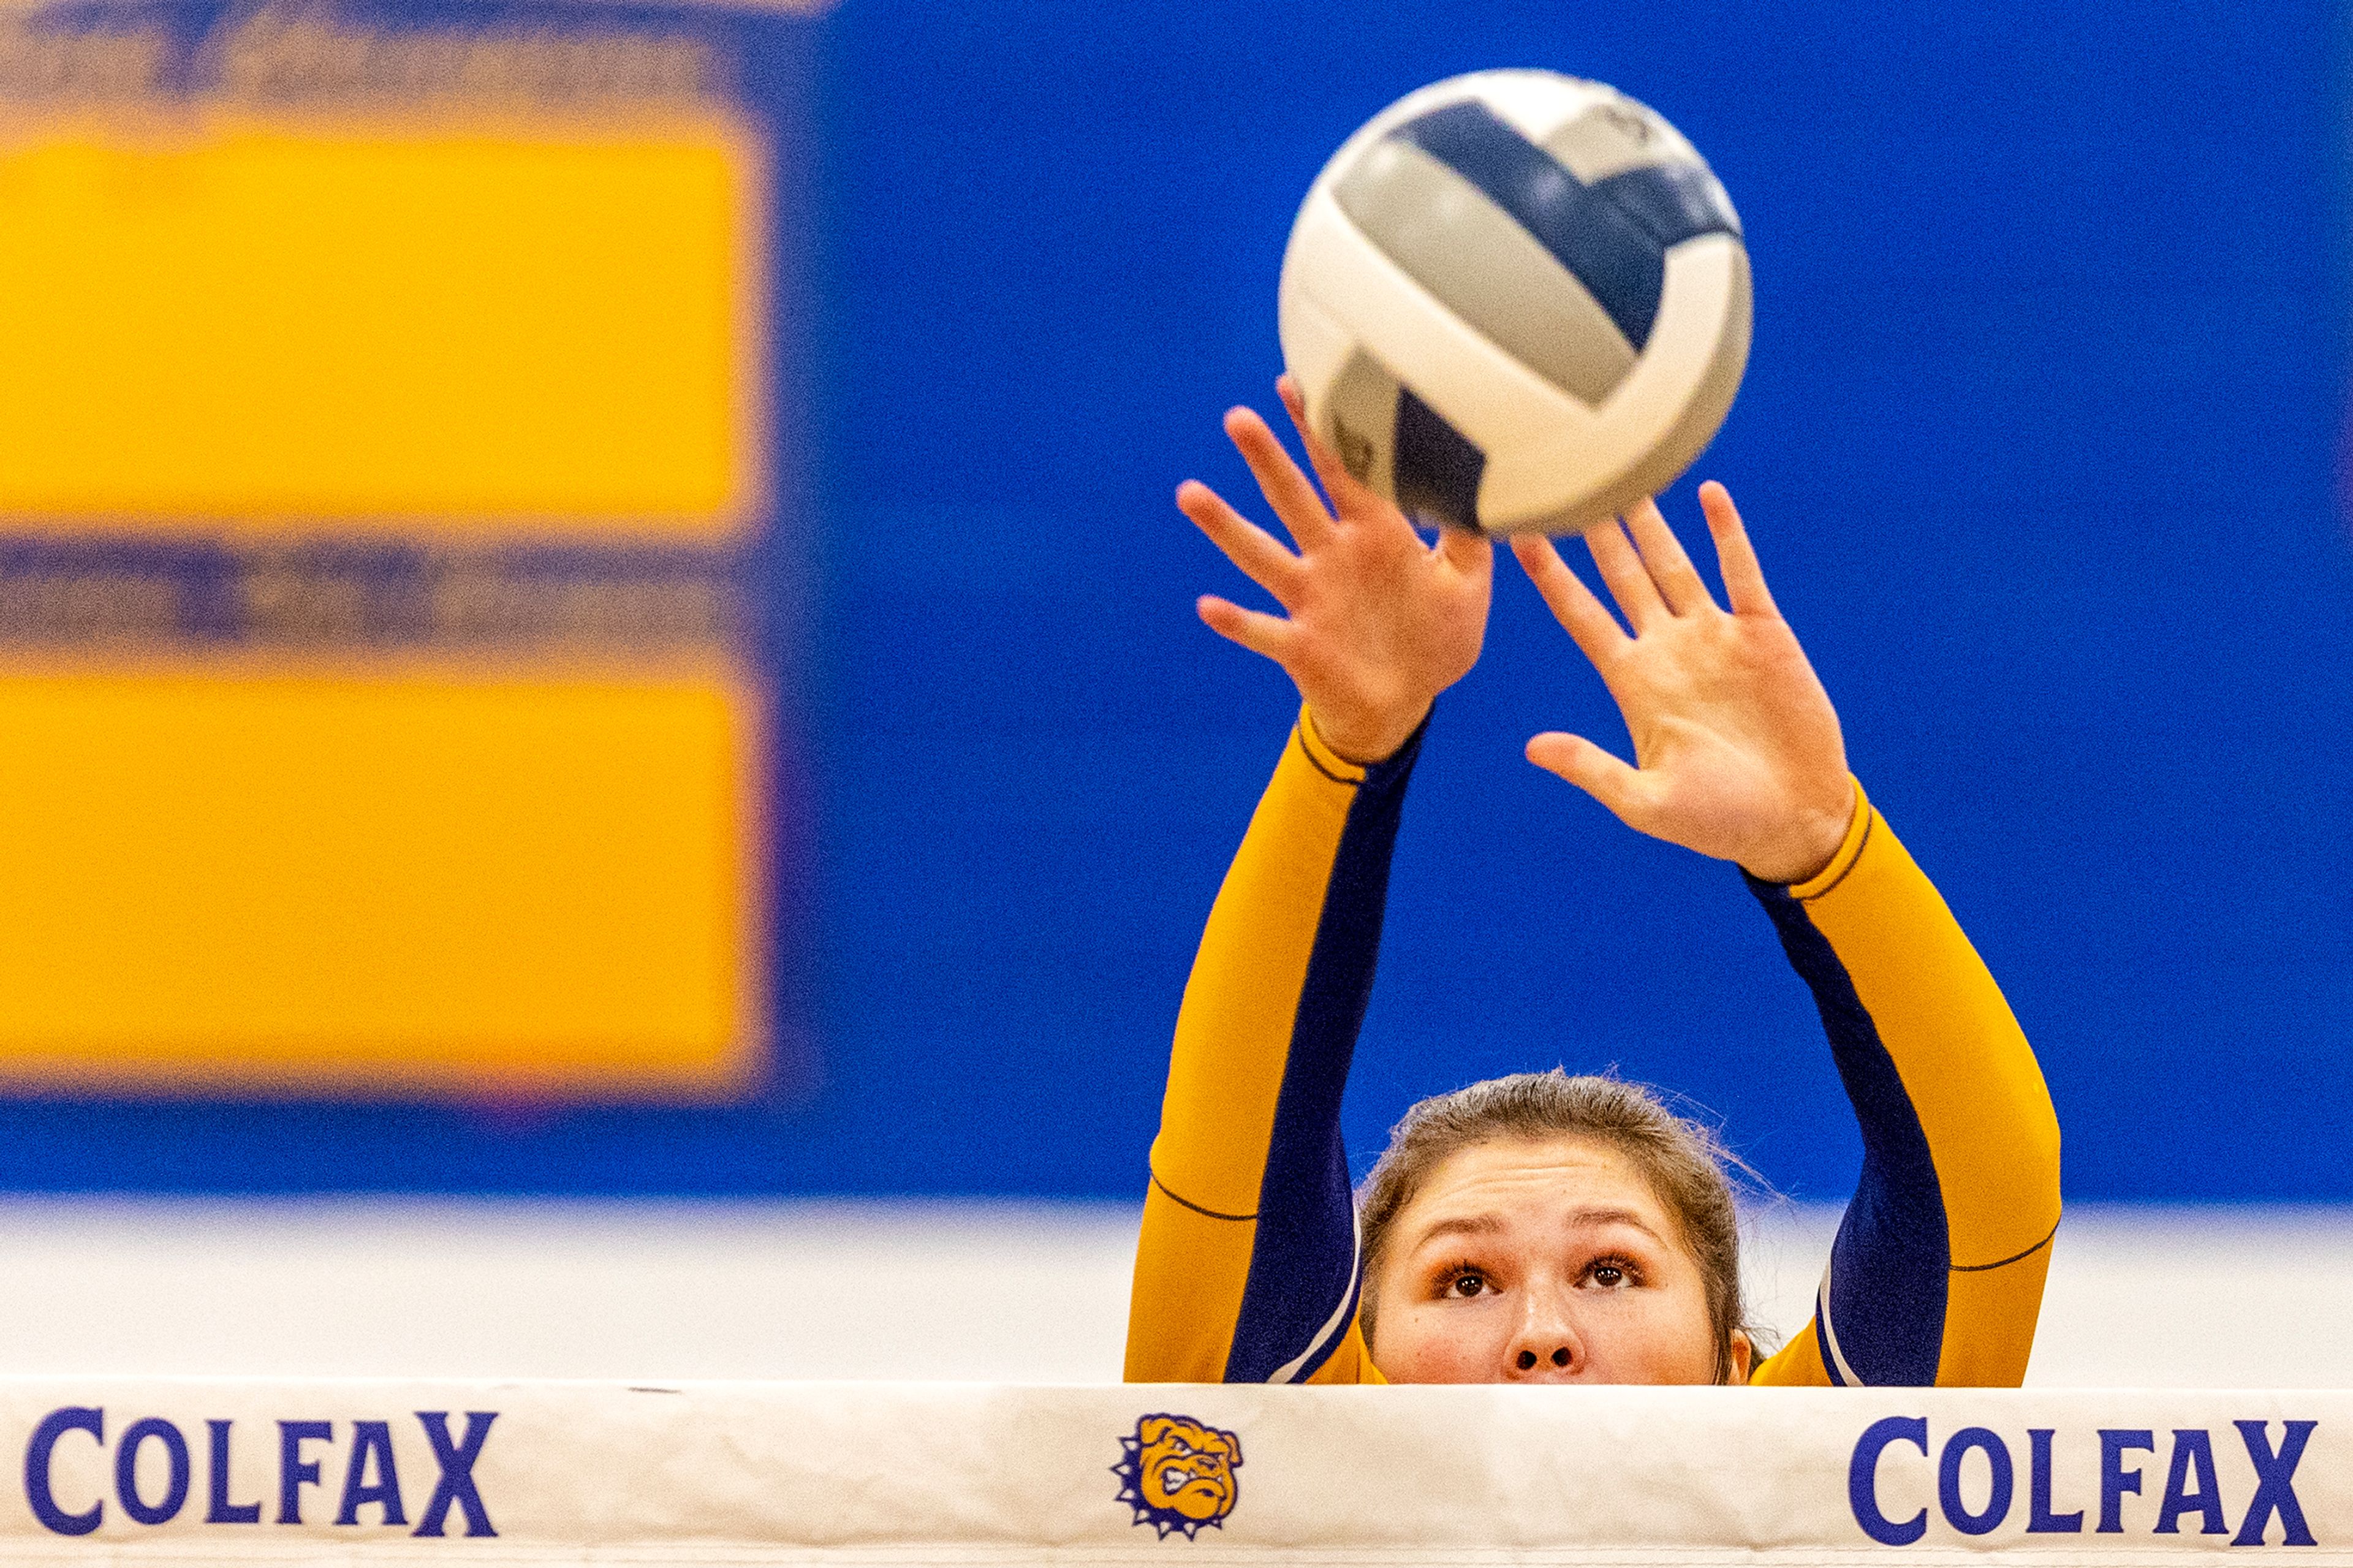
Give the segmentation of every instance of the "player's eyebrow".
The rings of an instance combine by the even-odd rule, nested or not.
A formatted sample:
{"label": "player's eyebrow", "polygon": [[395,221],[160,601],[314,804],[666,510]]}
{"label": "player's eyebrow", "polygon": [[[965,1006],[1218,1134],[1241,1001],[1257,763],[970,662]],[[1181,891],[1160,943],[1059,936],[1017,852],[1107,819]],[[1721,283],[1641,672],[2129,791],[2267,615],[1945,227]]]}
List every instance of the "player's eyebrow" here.
{"label": "player's eyebrow", "polygon": [[1432,1240],[1450,1237],[1490,1235],[1504,1227],[1501,1215],[1489,1212],[1470,1215],[1459,1215],[1437,1220],[1420,1231],[1414,1240],[1417,1247]]}
{"label": "player's eyebrow", "polygon": [[[1492,1235],[1505,1227],[1502,1215],[1491,1211],[1472,1215],[1450,1216],[1434,1221],[1417,1234],[1411,1246],[1417,1249],[1435,1240],[1454,1237],[1472,1237]],[[1663,1246],[1666,1239],[1637,1211],[1626,1207],[1589,1206],[1572,1210],[1567,1217],[1567,1229],[1578,1230],[1624,1224]]]}
{"label": "player's eyebrow", "polygon": [[1651,1225],[1637,1211],[1620,1207],[1587,1207],[1573,1211],[1567,1217],[1568,1228],[1577,1229],[1615,1225],[1628,1226],[1663,1244],[1664,1240]]}

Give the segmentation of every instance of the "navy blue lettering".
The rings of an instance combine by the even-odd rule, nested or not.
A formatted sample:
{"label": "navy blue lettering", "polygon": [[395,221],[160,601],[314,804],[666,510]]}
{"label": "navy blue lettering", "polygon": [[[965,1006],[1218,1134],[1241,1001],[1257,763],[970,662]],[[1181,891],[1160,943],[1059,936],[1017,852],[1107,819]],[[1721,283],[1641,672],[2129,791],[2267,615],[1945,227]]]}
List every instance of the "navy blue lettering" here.
{"label": "navy blue lettering", "polygon": [[[400,1490],[388,1422],[362,1420],[354,1423],[354,1436],[336,1525],[357,1525],[357,1510],[373,1503],[382,1508],[381,1525],[404,1525],[407,1522]],[[369,1456],[375,1456],[378,1479],[372,1485],[365,1480]]]}
{"label": "navy blue lettering", "polygon": [[[159,1525],[175,1518],[185,1504],[189,1491],[191,1468],[189,1449],[177,1426],[165,1419],[150,1417],[141,1420],[125,1430],[118,1443],[115,1462],[116,1495],[126,1515],[141,1525]],[[136,1474],[139,1450],[150,1438],[163,1442],[168,1461],[167,1484],[161,1502],[148,1505],[139,1492]]]}
{"label": "navy blue lettering", "polygon": [[2052,1493],[2053,1469],[2052,1453],[2053,1429],[2030,1429],[2031,1463],[2030,1517],[2027,1528],[2029,1533],[2080,1532],[2084,1527],[2084,1510],[2075,1510],[2062,1515],[2052,1512]]}
{"label": "navy blue lettering", "polygon": [[25,1463],[25,1489],[30,1508],[41,1524],[53,1532],[69,1536],[86,1535],[97,1530],[103,1518],[102,1500],[78,1515],[65,1512],[55,1500],[49,1477],[55,1444],[69,1431],[85,1431],[104,1446],[103,1409],[68,1406],[51,1412],[37,1426],[26,1448]]}
{"label": "navy blue lettering", "polygon": [[448,1412],[415,1412],[425,1431],[441,1473],[413,1535],[441,1537],[449,1508],[457,1505],[464,1513],[468,1537],[497,1535],[476,1487],[472,1472],[497,1413],[467,1412],[467,1431],[461,1442],[453,1444],[448,1427]]}
{"label": "navy blue lettering", "polygon": [[1925,1419],[1890,1416],[1873,1423],[1861,1436],[1851,1458],[1849,1483],[1851,1510],[1859,1527],[1873,1540],[1885,1545],[1908,1545],[1921,1539],[1927,1528],[1926,1509],[1901,1522],[1889,1521],[1881,1510],[1876,1494],[1876,1473],[1881,1452],[1895,1442],[1909,1442],[1919,1447],[1924,1457],[1929,1452],[1927,1425]]}
{"label": "navy blue lettering", "polygon": [[2180,1515],[2196,1510],[2200,1515],[2200,1533],[2218,1534],[2229,1531],[2221,1498],[2217,1471],[2209,1432],[2203,1429],[2175,1429],[2166,1489],[2158,1509],[2154,1533],[2179,1533]]}
{"label": "navy blue lettering", "polygon": [[2284,1421],[2285,1436],[2278,1452],[2270,1449],[2267,1421],[2237,1420],[2233,1423],[2242,1438],[2256,1474],[2257,1489],[2232,1545],[2261,1545],[2271,1516],[2276,1511],[2284,1529],[2284,1545],[2314,1545],[2316,1541],[2307,1527],[2293,1485],[2294,1475],[2316,1421]]}
{"label": "navy blue lettering", "polygon": [[[1955,1530],[1971,1536],[1989,1533],[2007,1518],[2013,1499],[2014,1475],[2011,1457],[2000,1436],[1987,1428],[1973,1426],[1957,1431],[1944,1446],[1938,1464],[1938,1499],[1944,1516]],[[1990,1468],[1991,1490],[1985,1510],[1974,1514],[1966,1509],[1960,1490],[1960,1470],[1968,1452],[1983,1451]]]}
{"label": "navy blue lettering", "polygon": [[2121,1498],[2126,1493],[2138,1494],[2142,1491],[2141,1471],[2123,1468],[2123,1455],[2137,1450],[2156,1451],[2151,1429],[2101,1430],[2101,1494],[2099,1532],[2121,1532]]}
{"label": "navy blue lettering", "polygon": [[248,1524],[259,1521],[261,1503],[236,1504],[229,1501],[231,1438],[232,1421],[216,1419],[206,1421],[209,1433],[209,1497],[206,1523]]}
{"label": "navy blue lettering", "polygon": [[324,1421],[281,1421],[278,1423],[280,1429],[280,1509],[277,1523],[301,1525],[301,1487],[318,1484],[321,1477],[320,1462],[303,1458],[302,1444],[307,1441],[332,1441],[332,1424]]}

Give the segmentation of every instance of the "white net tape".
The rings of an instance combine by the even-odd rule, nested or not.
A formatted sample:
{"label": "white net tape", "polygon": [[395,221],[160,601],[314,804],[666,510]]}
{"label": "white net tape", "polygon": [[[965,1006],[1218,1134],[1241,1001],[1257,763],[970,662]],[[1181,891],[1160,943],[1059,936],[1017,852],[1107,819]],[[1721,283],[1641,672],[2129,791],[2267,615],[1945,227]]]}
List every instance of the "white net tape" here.
{"label": "white net tape", "polygon": [[2353,1393],[1141,1387],[708,1384],[653,1388],[591,1384],[43,1379],[0,1383],[0,1436],[23,1461],[0,1516],[0,1561],[9,1563],[956,1564],[1208,1562],[1364,1564],[1853,1563],[2170,1563],[2204,1555],[2353,1566]]}

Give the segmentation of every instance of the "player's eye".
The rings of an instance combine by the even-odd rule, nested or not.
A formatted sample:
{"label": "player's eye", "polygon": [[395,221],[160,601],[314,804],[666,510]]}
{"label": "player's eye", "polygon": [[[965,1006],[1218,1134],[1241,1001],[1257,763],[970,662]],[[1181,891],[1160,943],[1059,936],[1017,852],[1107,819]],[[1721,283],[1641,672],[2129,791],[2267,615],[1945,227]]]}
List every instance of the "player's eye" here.
{"label": "player's eye", "polygon": [[1586,1279],[1591,1285],[1605,1289],[1623,1289],[1640,1283],[1640,1273],[1629,1261],[1620,1258],[1603,1258],[1589,1265],[1586,1271]]}
{"label": "player's eye", "polygon": [[1457,1274],[1448,1282],[1447,1294],[1462,1299],[1474,1298],[1487,1291],[1491,1287],[1483,1276],[1475,1271],[1466,1270]]}

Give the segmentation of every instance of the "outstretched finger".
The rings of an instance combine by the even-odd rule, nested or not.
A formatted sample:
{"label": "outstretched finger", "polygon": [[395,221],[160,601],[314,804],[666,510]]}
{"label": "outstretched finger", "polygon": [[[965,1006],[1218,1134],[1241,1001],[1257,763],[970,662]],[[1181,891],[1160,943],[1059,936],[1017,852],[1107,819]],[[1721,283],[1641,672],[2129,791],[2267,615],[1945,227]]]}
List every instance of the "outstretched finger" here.
{"label": "outstretched finger", "polygon": [[1699,498],[1716,549],[1719,569],[1725,585],[1729,606],[1735,614],[1778,615],[1737,509],[1725,486],[1712,479],[1699,487]]}
{"label": "outstretched finger", "polygon": [[1290,610],[1303,566],[1296,556],[1267,531],[1247,520],[1207,485],[1188,479],[1176,491],[1176,505],[1238,568]]}
{"label": "outstretched finger", "polygon": [[1652,810],[1647,782],[1638,769],[1585,738],[1562,732],[1546,732],[1530,739],[1525,751],[1530,762],[1587,792],[1630,826],[1646,833]]}
{"label": "outstretched finger", "polygon": [[1715,606],[1706,585],[1652,499],[1646,499],[1625,515],[1633,542],[1666,605],[1676,615],[1687,615]]}
{"label": "outstretched finger", "polygon": [[1249,610],[1214,595],[1202,595],[1197,602],[1197,614],[1209,628],[1236,644],[1281,664],[1285,664],[1296,631],[1292,622],[1282,617]]}
{"label": "outstretched finger", "polygon": [[1237,407],[1227,414],[1224,428],[1251,470],[1264,496],[1302,549],[1311,549],[1331,534],[1332,518],[1320,495],[1261,417],[1248,408]]}
{"label": "outstretched finger", "polygon": [[1610,519],[1588,531],[1583,537],[1595,563],[1616,604],[1637,636],[1672,615],[1650,573],[1617,520]]}
{"label": "outstretched finger", "polygon": [[1525,535],[1513,539],[1513,552],[1549,607],[1586,657],[1599,667],[1630,640],[1622,627],[1561,558],[1550,539],[1540,535]]}

